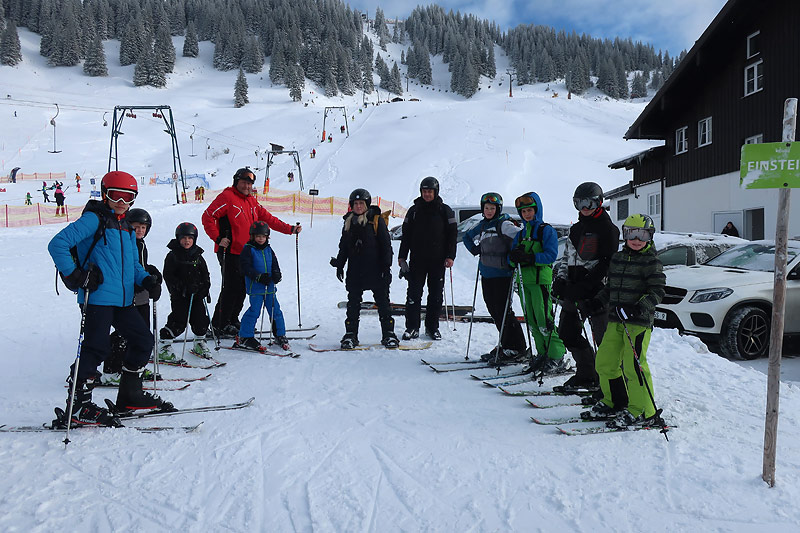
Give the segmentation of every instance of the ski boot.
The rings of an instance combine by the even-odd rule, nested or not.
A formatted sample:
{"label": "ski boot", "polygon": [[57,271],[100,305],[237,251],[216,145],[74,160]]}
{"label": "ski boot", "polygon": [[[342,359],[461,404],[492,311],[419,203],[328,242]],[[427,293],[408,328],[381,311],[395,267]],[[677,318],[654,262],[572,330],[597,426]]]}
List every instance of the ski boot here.
{"label": "ski boot", "polygon": [[286,351],[290,351],[290,345],[288,341],[288,338],[284,335],[280,335],[275,337],[274,343],[279,346],[282,350]]}
{"label": "ski boot", "polygon": [[142,391],[143,383],[141,370],[133,370],[123,366],[122,378],[120,382],[116,404],[116,411],[149,409],[150,410],[157,409],[161,411],[172,411],[176,408],[170,403],[153,394]]}
{"label": "ski boot", "polygon": [[419,329],[415,328],[410,328],[412,329],[408,329],[403,333],[402,338],[403,340],[407,340],[416,339],[419,337]]}
{"label": "ski boot", "polygon": [[660,415],[662,410],[658,410],[652,417],[646,417],[643,413],[637,416],[635,416],[626,409],[624,409],[618,413],[616,417],[606,422],[606,426],[610,428],[625,429],[638,426],[640,427],[657,426],[662,427],[666,425]]}
{"label": "ski boot", "polygon": [[430,329],[426,330],[426,335],[431,339],[437,341],[442,339],[442,335],[438,329]]}
{"label": "ski boot", "polygon": [[211,358],[211,352],[207,345],[204,336],[199,338],[195,339],[192,349],[189,351],[193,354],[199,357],[207,359]]}
{"label": "ski boot", "polygon": [[568,367],[563,357],[557,359],[553,359],[549,357],[546,357],[541,366],[540,371],[543,376],[554,375],[560,374],[565,372]]}
{"label": "ski boot", "polygon": [[162,338],[159,342],[158,358],[160,362],[171,363],[176,363],[180,361],[180,357],[174,352],[173,348],[173,344],[172,340],[163,340]]}
{"label": "ski boot", "polygon": [[263,352],[264,348],[255,337],[237,337],[234,344],[234,347],[249,350]]}
{"label": "ski boot", "polygon": [[391,349],[395,349],[399,347],[399,340],[395,334],[391,331],[384,333],[381,343],[384,347]]}
{"label": "ski boot", "polygon": [[121,372],[109,373],[103,372],[100,377],[98,385],[107,386],[118,386],[121,378]]}
{"label": "ski boot", "polygon": [[568,393],[584,391],[594,392],[600,389],[598,379],[591,378],[587,378],[580,376],[577,373],[571,377],[562,385],[554,386],[553,391],[561,393]]}
{"label": "ski boot", "polygon": [[351,332],[347,332],[341,340],[341,350],[352,350],[359,345],[359,341],[356,333]]}
{"label": "ski boot", "polygon": [[[72,411],[71,421],[72,427],[83,425],[91,425],[115,427],[122,427],[122,422],[106,409],[98,406],[92,402],[92,391],[97,383],[97,377],[96,375],[84,380],[78,379],[76,386]],[[69,390],[67,399],[65,412],[58,418],[53,421],[52,426],[59,428],[66,429],[67,425],[66,414],[69,410],[70,404],[70,396],[72,389],[72,376],[70,375],[67,380]]]}
{"label": "ski boot", "polygon": [[[153,381],[154,377],[154,373],[151,371],[147,369],[143,369],[142,373],[142,377],[143,381]],[[164,379],[162,377],[160,374],[155,374],[156,381],[160,381]]]}
{"label": "ski boot", "polygon": [[487,353],[485,353],[480,356],[480,360],[483,362],[489,363],[494,362],[495,359],[498,351],[500,347],[495,347]]}
{"label": "ski boot", "polygon": [[593,405],[590,410],[581,412],[580,415],[581,419],[588,421],[609,421],[614,419],[623,412],[627,412],[627,408],[621,408],[609,406],[602,399]]}

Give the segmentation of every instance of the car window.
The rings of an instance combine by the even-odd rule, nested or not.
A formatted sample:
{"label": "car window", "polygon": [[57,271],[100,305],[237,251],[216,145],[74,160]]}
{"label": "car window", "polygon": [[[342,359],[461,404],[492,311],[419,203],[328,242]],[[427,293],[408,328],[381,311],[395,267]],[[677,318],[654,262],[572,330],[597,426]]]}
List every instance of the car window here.
{"label": "car window", "polygon": [[[775,249],[774,245],[754,243],[729,249],[706,263],[707,265],[770,272],[774,271],[774,255]],[[787,262],[792,262],[797,255],[797,249],[789,248],[787,251]]]}
{"label": "car window", "polygon": [[660,251],[656,254],[661,261],[663,266],[682,265],[688,265],[688,247],[684,246],[677,246]]}
{"label": "car window", "polygon": [[703,264],[717,256],[724,251],[722,247],[716,244],[705,243],[697,246],[695,250],[696,254],[696,264]]}

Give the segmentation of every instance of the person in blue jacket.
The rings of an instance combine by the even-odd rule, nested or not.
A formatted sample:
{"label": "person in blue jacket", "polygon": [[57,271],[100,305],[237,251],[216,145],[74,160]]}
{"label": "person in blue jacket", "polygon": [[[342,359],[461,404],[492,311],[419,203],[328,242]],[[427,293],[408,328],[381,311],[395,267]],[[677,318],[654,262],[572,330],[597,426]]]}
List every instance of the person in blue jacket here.
{"label": "person in blue jacket", "polygon": [[259,351],[264,349],[255,337],[255,325],[264,306],[267,310],[272,324],[272,330],[275,334],[275,342],[284,350],[290,349],[286,335],[285,320],[276,296],[276,284],[281,281],[282,277],[277,258],[269,243],[270,229],[266,221],[256,221],[251,225],[250,232],[251,239],[246,243],[240,256],[240,270],[245,277],[246,290],[250,300],[250,308],[243,314],[236,346]]}
{"label": "person in blue jacket", "polygon": [[[481,360],[503,363],[521,360],[525,357],[526,347],[524,334],[511,306],[510,294],[513,280],[513,270],[508,261],[511,244],[519,229],[507,214],[502,213],[503,199],[498,193],[490,192],[482,195],[480,203],[484,219],[474,227],[465,233],[462,240],[468,251],[474,255],[479,255],[479,269],[482,291],[487,310],[493,319],[498,330],[503,332],[498,347],[481,356]],[[506,323],[503,327],[503,317]]]}
{"label": "person in blue jacket", "polygon": [[[71,385],[66,407],[69,413],[73,376],[76,376],[74,400],[70,424],[119,425],[119,420],[105,408],[101,408],[92,402],[92,391],[101,374],[96,369],[110,353],[110,330],[112,326],[127,340],[129,349],[123,361],[123,369],[116,405],[118,409],[154,409],[173,410],[174,406],[156,396],[142,391],[142,370],[148,361],[153,348],[154,339],[142,316],[133,305],[135,284],[149,290],[160,289],[161,277],[158,273],[150,274],[139,263],[136,236],[125,214],[135,200],[138,190],[136,179],[126,172],[112,171],[103,176],[101,184],[101,201],[89,200],[79,220],[70,224],[53,237],[48,246],[48,250],[59,272],[63,274],[67,286],[77,290],[79,304],[85,314],[84,335],[79,356],[77,372],[73,365],[67,382]],[[61,419],[53,422],[65,428],[68,420]]]}
{"label": "person in blue jacket", "polygon": [[521,278],[518,288],[525,318],[536,349],[536,355],[531,357],[531,364],[528,370],[545,374],[554,374],[562,372],[567,368],[563,359],[566,350],[555,329],[552,301],[550,292],[553,276],[552,264],[558,256],[558,235],[554,228],[543,222],[543,206],[539,195],[534,192],[528,192],[515,199],[515,206],[524,222],[522,230],[517,234],[512,243],[509,258],[512,267],[517,268]]}

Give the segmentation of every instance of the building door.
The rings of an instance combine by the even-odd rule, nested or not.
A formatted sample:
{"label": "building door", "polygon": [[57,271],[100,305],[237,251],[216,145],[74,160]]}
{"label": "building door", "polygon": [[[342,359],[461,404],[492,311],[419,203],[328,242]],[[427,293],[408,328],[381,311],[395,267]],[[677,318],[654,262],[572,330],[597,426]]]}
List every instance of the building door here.
{"label": "building door", "polygon": [[764,208],[758,208],[754,209],[745,210],[745,216],[744,233],[741,237],[751,240],[760,240],[765,238]]}
{"label": "building door", "polygon": [[732,222],[738,231],[741,237],[746,238],[744,234],[744,216],[742,211],[725,211],[721,212],[713,212],[713,233],[720,233],[729,221]]}

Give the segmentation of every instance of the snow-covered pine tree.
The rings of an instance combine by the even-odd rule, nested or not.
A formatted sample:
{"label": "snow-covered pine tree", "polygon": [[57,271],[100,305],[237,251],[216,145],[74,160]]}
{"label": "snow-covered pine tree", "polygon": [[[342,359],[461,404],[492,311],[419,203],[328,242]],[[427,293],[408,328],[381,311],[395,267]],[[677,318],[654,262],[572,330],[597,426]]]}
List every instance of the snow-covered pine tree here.
{"label": "snow-covered pine tree", "polygon": [[16,26],[13,20],[8,20],[6,27],[2,34],[2,38],[0,38],[0,64],[8,66],[14,66],[22,61],[21,47]]}
{"label": "snow-covered pine tree", "polygon": [[415,58],[417,66],[417,78],[422,85],[430,85],[432,82],[432,69],[430,61],[430,54],[427,47],[422,43],[421,48],[417,48],[415,54]]}
{"label": "snow-covered pine tree", "polygon": [[293,66],[289,66],[290,76],[289,82],[290,88],[289,94],[293,101],[300,101],[302,98],[302,91],[304,84],[304,74],[300,65],[295,65]]}
{"label": "snow-covered pine tree", "polygon": [[286,72],[286,64],[283,53],[283,47],[280,41],[276,40],[274,44],[270,60],[269,77],[271,82],[277,84],[284,83]]}
{"label": "snow-covered pine tree", "polygon": [[148,85],[152,76],[151,72],[153,69],[153,56],[151,46],[147,46],[140,54],[134,69],[133,80],[133,84],[138,87]]}
{"label": "snow-covered pine tree", "polygon": [[119,59],[121,66],[126,66],[132,64],[137,63],[140,56],[144,48],[142,40],[142,35],[144,31],[143,25],[140,19],[138,17],[128,20],[120,40]]}
{"label": "snow-covered pine tree", "polygon": [[402,81],[399,70],[398,63],[394,61],[390,76],[391,81],[389,90],[393,93],[399,95],[403,95]]}
{"label": "snow-covered pine tree", "polygon": [[168,24],[165,21],[157,30],[153,47],[155,60],[155,64],[160,68],[157,69],[165,74],[173,71],[176,58],[176,52],[172,41]]}
{"label": "snow-covered pine tree", "polygon": [[652,89],[656,90],[656,91],[660,89],[663,83],[663,82],[660,70],[655,69],[652,74],[649,86]]}
{"label": "snow-covered pine tree", "polygon": [[240,67],[235,84],[234,95],[234,107],[238,108],[242,107],[249,102],[248,95],[248,84],[243,70]]}
{"label": "snow-covered pine tree", "polygon": [[86,74],[93,77],[107,76],[108,74],[103,44],[98,33],[97,33],[87,51],[87,56],[84,62],[83,69]]}
{"label": "snow-covered pine tree", "polygon": [[645,78],[642,74],[638,72],[634,74],[632,81],[630,97],[633,98],[641,98],[647,96],[647,83]]}
{"label": "snow-covered pine tree", "polygon": [[253,34],[246,38],[245,50],[242,62],[242,66],[245,72],[253,74],[260,72],[263,68],[264,58],[261,46],[257,39]]}
{"label": "snow-covered pine tree", "polygon": [[194,22],[190,21],[187,25],[186,33],[182,53],[183,57],[197,57],[199,53],[199,45]]}

